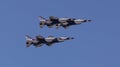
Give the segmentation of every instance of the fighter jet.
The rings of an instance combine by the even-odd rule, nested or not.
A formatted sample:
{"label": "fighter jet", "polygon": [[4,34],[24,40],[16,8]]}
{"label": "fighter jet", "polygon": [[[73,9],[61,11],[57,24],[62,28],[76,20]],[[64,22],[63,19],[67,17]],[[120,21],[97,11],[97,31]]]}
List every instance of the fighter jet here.
{"label": "fighter jet", "polygon": [[45,38],[44,37],[40,35],[36,36],[36,38],[34,39],[27,35],[26,36],[26,43],[27,47],[31,46],[33,43],[33,46],[37,47],[41,47],[43,44],[47,44],[45,45],[50,46],[55,43],[64,42],[66,40],[75,39],[72,37],[57,37],[49,36]]}
{"label": "fighter jet", "polygon": [[85,22],[90,22],[91,20],[84,19],[80,19],[70,18],[65,17],[63,18],[59,18],[52,16],[50,16],[48,20],[44,18],[41,16],[39,16],[40,21],[40,25],[41,29],[44,25],[46,25],[50,28],[51,28],[55,25],[57,29],[61,26],[66,29],[68,27],[74,25],[78,25]]}
{"label": "fighter jet", "polygon": [[72,18],[63,17],[65,18],[59,18],[52,16],[48,17],[50,18],[48,19],[43,18],[45,17],[39,16],[38,17],[40,21],[40,28],[43,28],[44,25],[49,26],[47,27],[52,28],[55,24],[56,27],[60,25],[59,24],[63,23],[67,23],[67,21],[72,20],[74,19]]}

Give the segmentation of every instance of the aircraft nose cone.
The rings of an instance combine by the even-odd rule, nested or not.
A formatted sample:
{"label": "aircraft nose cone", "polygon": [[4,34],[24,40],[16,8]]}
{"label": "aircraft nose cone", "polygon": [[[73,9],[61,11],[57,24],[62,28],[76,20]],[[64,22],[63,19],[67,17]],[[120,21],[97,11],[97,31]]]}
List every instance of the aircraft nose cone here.
{"label": "aircraft nose cone", "polygon": [[93,20],[88,20],[88,22],[91,22]]}
{"label": "aircraft nose cone", "polygon": [[70,37],[66,39],[70,40],[68,39],[74,39],[74,37]]}
{"label": "aircraft nose cone", "polygon": [[71,37],[71,39],[74,39],[74,37]]}
{"label": "aircraft nose cone", "polygon": [[73,37],[68,37],[67,40],[74,39]]}

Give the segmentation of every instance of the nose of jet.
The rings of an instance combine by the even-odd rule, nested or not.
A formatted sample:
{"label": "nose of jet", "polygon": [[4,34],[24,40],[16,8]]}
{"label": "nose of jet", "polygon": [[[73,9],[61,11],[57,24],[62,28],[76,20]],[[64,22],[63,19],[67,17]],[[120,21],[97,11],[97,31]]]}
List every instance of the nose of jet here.
{"label": "nose of jet", "polygon": [[74,39],[74,37],[71,37],[71,39]]}
{"label": "nose of jet", "polygon": [[86,21],[91,22],[93,20],[88,20]]}
{"label": "nose of jet", "polygon": [[70,39],[74,39],[74,37],[68,37],[67,39],[69,40]]}

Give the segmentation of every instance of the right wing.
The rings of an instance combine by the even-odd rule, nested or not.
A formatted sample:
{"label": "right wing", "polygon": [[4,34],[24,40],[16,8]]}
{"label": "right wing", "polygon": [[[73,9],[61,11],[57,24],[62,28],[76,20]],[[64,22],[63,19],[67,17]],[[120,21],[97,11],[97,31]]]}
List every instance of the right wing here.
{"label": "right wing", "polygon": [[68,25],[64,25],[66,26],[61,26],[65,29],[66,29],[70,26]]}
{"label": "right wing", "polygon": [[42,42],[41,44],[37,44],[36,47],[40,47],[44,45]]}
{"label": "right wing", "polygon": [[48,43],[45,45],[50,46],[54,45],[52,44],[54,43]]}
{"label": "right wing", "polygon": [[47,26],[50,28],[51,28],[55,25],[53,24],[48,24]]}

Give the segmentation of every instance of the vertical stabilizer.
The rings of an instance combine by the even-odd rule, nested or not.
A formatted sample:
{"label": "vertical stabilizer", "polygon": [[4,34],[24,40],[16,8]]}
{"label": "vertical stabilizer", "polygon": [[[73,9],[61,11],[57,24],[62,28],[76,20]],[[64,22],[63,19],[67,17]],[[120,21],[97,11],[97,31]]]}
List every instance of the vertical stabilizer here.
{"label": "vertical stabilizer", "polygon": [[29,36],[27,35],[25,36],[26,40],[26,47],[29,47],[32,43],[33,39]]}
{"label": "vertical stabilizer", "polygon": [[40,21],[40,29],[41,27],[42,29],[45,24],[47,20],[41,16],[38,16],[38,18]]}
{"label": "vertical stabilizer", "polygon": [[40,16],[38,16],[39,20],[42,21],[46,21],[46,19],[44,17]]}

